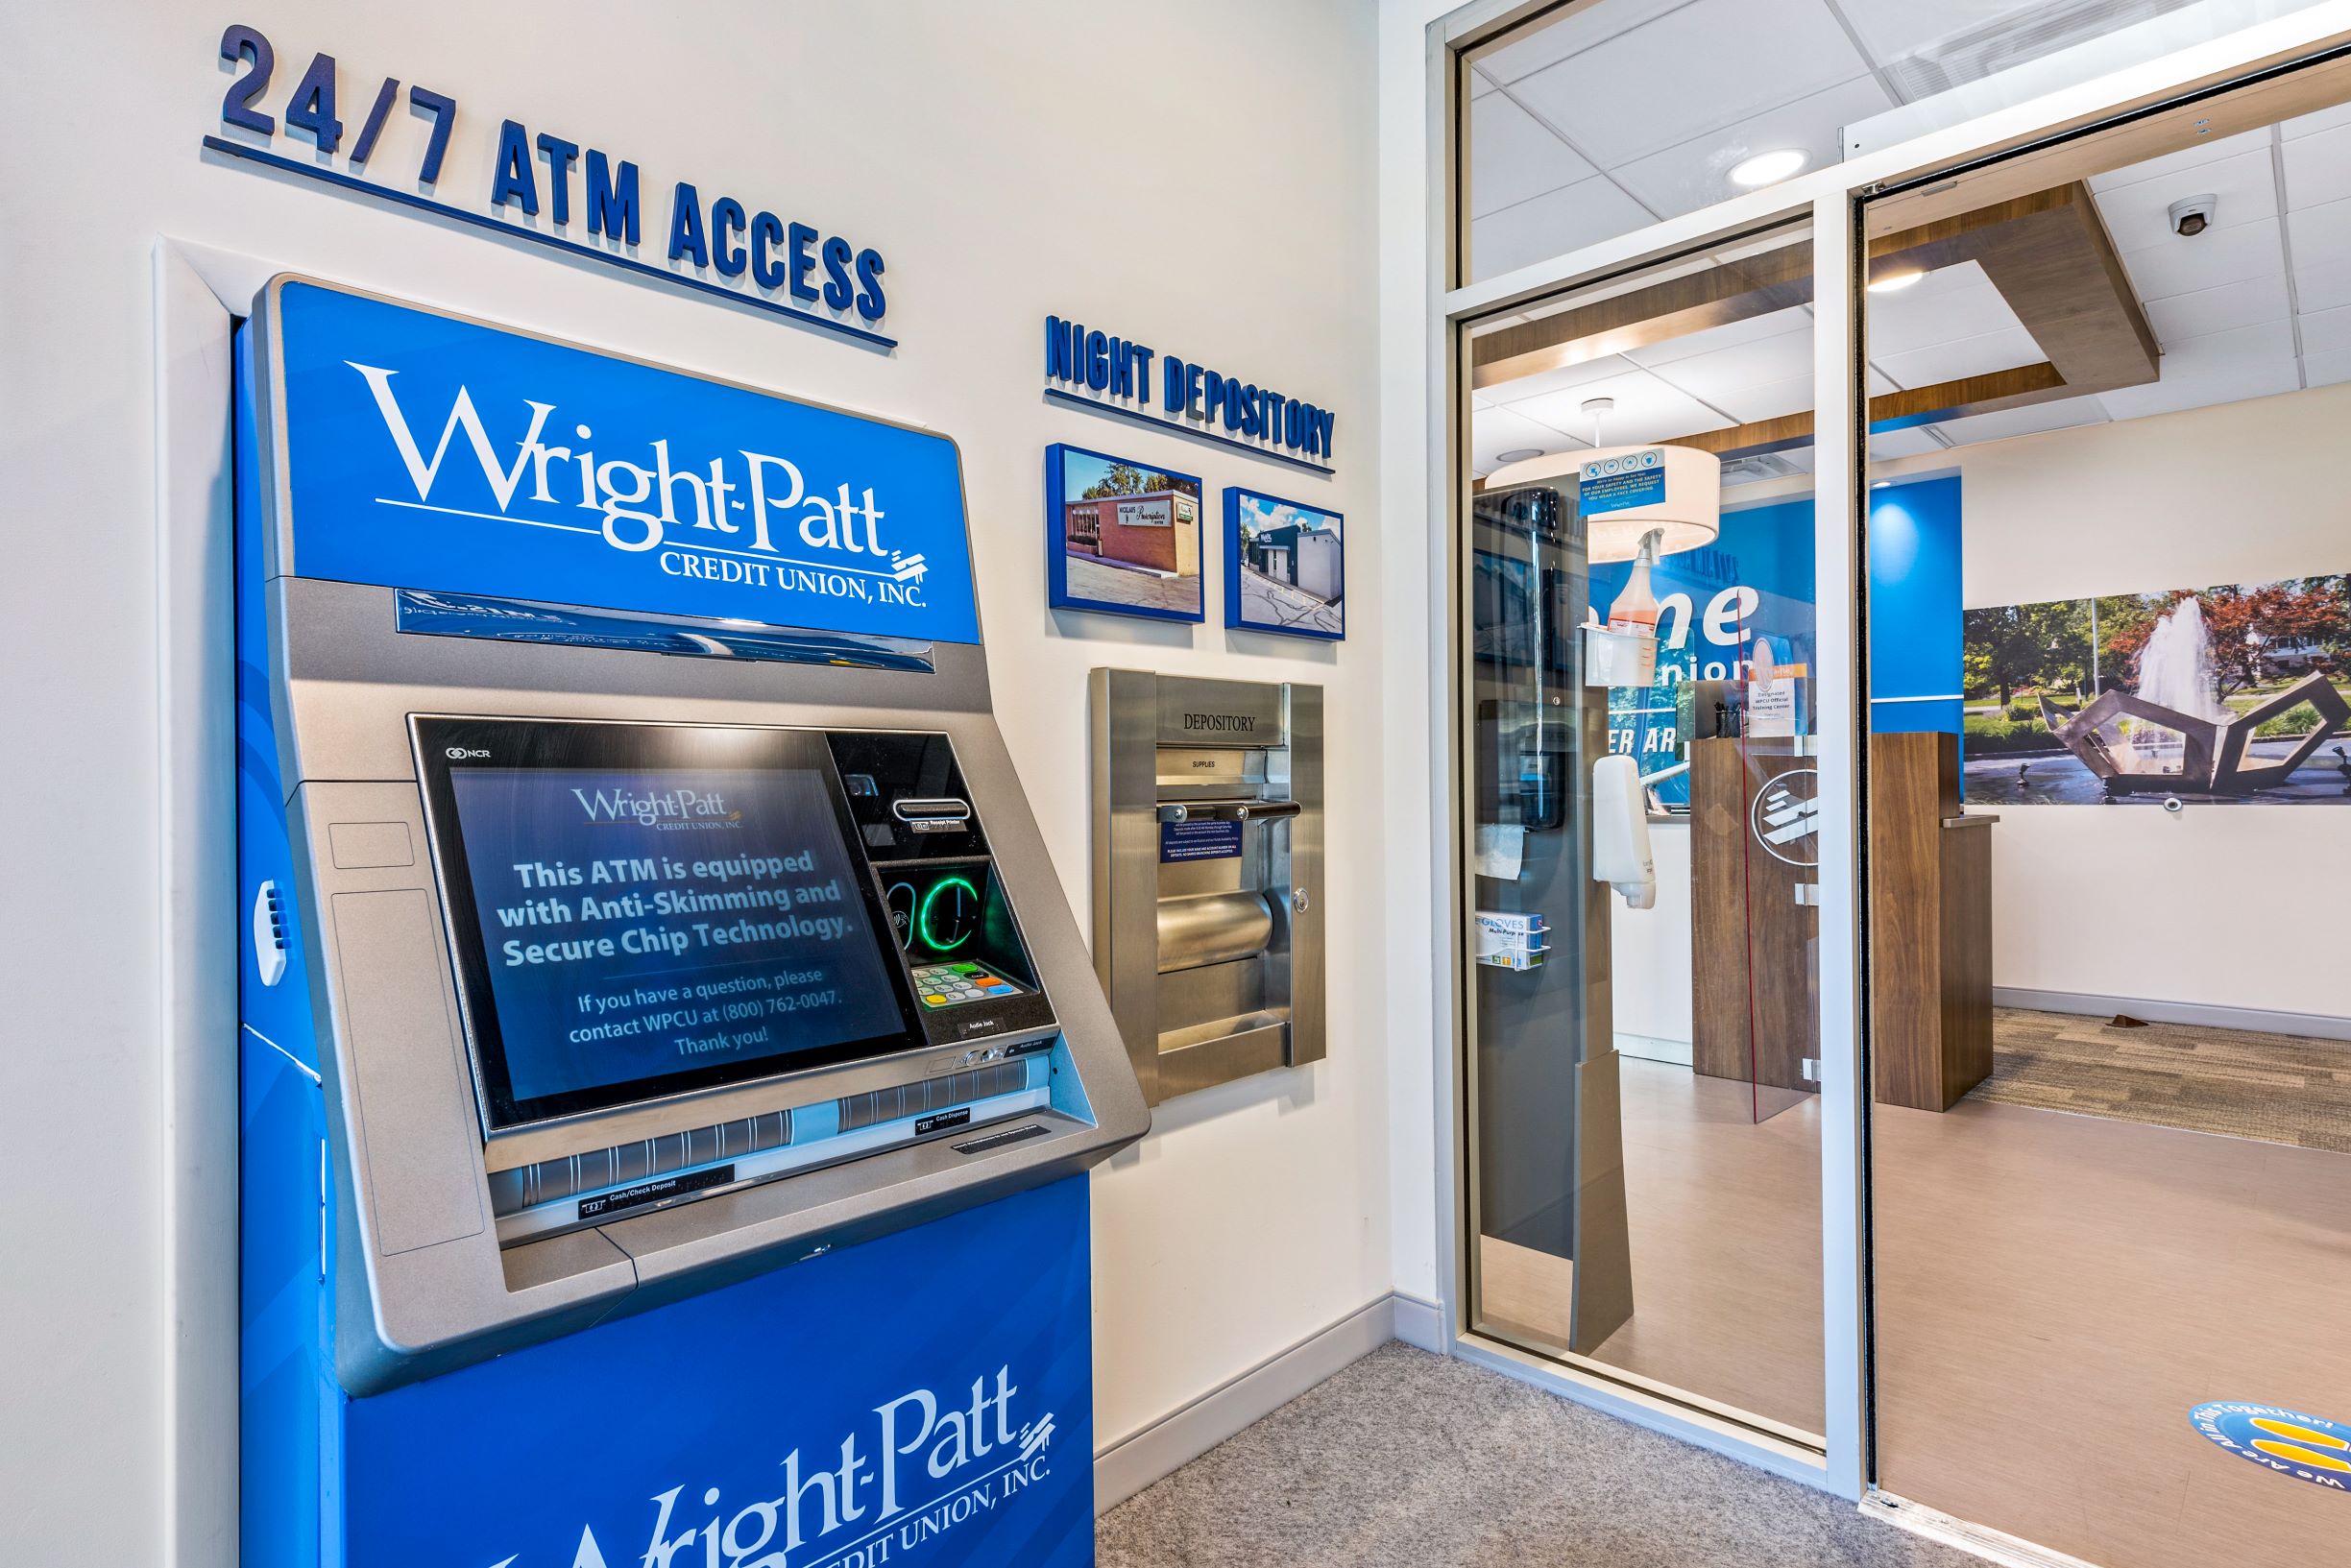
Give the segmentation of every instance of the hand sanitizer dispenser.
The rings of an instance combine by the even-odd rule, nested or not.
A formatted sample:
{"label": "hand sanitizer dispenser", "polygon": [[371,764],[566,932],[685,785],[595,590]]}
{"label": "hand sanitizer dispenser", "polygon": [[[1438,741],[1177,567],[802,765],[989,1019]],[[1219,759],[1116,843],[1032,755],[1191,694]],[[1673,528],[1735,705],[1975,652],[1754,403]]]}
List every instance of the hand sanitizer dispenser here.
{"label": "hand sanitizer dispenser", "polygon": [[1629,756],[1612,755],[1596,760],[1593,769],[1593,841],[1591,862],[1593,880],[1611,884],[1632,908],[1645,909],[1655,906],[1657,886],[1644,795],[1636,760]]}

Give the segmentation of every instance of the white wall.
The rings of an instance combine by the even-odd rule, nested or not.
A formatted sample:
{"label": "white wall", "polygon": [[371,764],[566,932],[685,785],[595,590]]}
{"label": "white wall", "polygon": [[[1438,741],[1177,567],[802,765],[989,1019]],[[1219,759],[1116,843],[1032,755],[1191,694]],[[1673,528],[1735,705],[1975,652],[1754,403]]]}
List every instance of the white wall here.
{"label": "white wall", "polygon": [[[2174,816],[2153,807],[2000,806],[1995,843],[1995,980],[2000,986],[2351,1017],[2341,972],[2343,887],[2351,884],[2351,806],[2194,805]],[[2240,402],[1986,444],[1902,466],[1957,467],[1963,477],[1963,600],[1969,608],[2351,571],[2351,504],[2345,503],[2341,434],[2351,422],[2351,383]]]}
{"label": "white wall", "polygon": [[1384,635],[1379,676],[1384,727],[1382,766],[1389,812],[1382,848],[1389,886],[1387,946],[1392,1051],[1390,1206],[1394,1277],[1399,1292],[1435,1301],[1454,1262],[1439,1194],[1448,1187],[1438,1165],[1454,1151],[1437,1137],[1438,1119],[1450,1111],[1451,982],[1438,974],[1449,962],[1444,931],[1451,898],[1439,870],[1453,847],[1442,841],[1450,749],[1433,736],[1438,697],[1447,677],[1447,651],[1442,644],[1450,565],[1442,517],[1430,508],[1429,431],[1442,411],[1429,398],[1432,236],[1444,234],[1446,220],[1432,205],[1425,29],[1458,0],[1379,0],[1377,59],[1378,337],[1382,446],[1378,494],[1391,545],[1382,602]]}
{"label": "white wall", "polygon": [[[1001,718],[1075,907],[1086,902],[1084,678],[1095,663],[1325,683],[1329,696],[1330,1060],[1166,1106],[1154,1136],[1096,1181],[1099,1437],[1118,1438],[1391,1289],[1388,1025],[1418,983],[1388,925],[1393,813],[1425,822],[1414,782],[1394,801],[1381,684],[1395,663],[1379,531],[1371,12],[1344,0],[1108,9],[1069,0],[1005,6],[726,3],[666,11],[615,2],[342,8],[259,0],[211,6],[95,0],[7,12],[17,131],[0,150],[10,224],[0,246],[0,445],[11,479],[10,567],[0,578],[12,760],[0,777],[9,834],[0,1138],[15,1176],[0,1194],[11,1283],[0,1301],[0,1484],[11,1561],[165,1562],[161,1109],[169,1047],[158,1016],[158,667],[150,254],[163,234],[775,389],[935,425],[962,443]],[[888,256],[894,356],[198,156],[227,80],[216,46],[230,20],[261,27],[279,53],[273,109],[315,49],[339,56],[348,99],[387,72],[455,95],[463,108],[444,198],[473,201],[504,114],[640,161],[657,220],[677,178],[815,220]],[[1042,447],[1065,438],[1315,498],[1349,514],[1349,641],[1339,646],[1049,613],[1040,555]],[[1038,396],[1041,320],[1051,310],[1115,326],[1162,349],[1267,378],[1340,411],[1336,482],[1048,406]],[[1097,244],[1104,210],[1147,210],[1143,243]],[[203,1042],[217,1072],[232,1072],[233,1040]],[[1424,647],[1417,621],[1394,630],[1414,667]]]}

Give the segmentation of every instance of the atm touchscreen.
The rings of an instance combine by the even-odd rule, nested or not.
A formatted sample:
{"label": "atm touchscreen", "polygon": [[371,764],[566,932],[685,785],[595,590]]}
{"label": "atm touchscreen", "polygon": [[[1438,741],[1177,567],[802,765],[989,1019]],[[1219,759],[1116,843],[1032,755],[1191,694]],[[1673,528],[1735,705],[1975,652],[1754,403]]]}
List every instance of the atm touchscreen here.
{"label": "atm touchscreen", "polygon": [[436,858],[489,1130],[917,1047],[924,1039],[821,733],[779,729],[426,717],[413,720]]}

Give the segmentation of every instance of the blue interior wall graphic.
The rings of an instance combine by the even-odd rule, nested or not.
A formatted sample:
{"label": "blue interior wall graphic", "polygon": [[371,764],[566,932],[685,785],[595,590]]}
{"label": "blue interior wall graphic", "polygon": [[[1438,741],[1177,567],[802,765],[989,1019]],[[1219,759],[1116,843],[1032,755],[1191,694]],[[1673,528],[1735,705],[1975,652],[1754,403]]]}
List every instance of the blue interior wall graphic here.
{"label": "blue interior wall graphic", "polygon": [[[1815,675],[1814,505],[1809,496],[1723,512],[1720,534],[1710,545],[1664,557],[1653,567],[1652,591],[1661,606],[1657,681],[1649,689],[1611,693],[1612,748],[1636,757],[1645,775],[1671,766],[1679,741],[1674,689],[1685,680],[1744,680],[1759,639],[1768,639],[1775,666],[1800,664]],[[1962,622],[1960,600],[1961,481],[1951,475],[1870,492],[1871,726],[1878,733],[1960,729]],[[1602,616],[1630,576],[1631,563],[1612,563],[1591,567],[1592,604]],[[1683,773],[1655,784],[1660,800],[1673,809],[1687,806],[1687,775]]]}

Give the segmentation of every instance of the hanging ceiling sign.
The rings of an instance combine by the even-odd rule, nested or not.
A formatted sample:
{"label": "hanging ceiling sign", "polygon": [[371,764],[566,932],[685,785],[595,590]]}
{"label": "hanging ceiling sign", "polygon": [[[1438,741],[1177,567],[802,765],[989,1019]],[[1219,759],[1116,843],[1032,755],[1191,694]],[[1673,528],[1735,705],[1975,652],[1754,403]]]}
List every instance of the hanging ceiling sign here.
{"label": "hanging ceiling sign", "polygon": [[489,167],[459,168],[447,160],[460,110],[456,98],[386,74],[378,83],[353,80],[350,98],[335,56],[316,52],[289,89],[282,84],[272,41],[255,27],[233,23],[222,36],[218,57],[230,67],[221,107],[222,133],[203,137],[205,152],[319,183],[751,308],[886,350],[896,344],[879,329],[887,306],[883,254],[815,225],[679,179],[664,189],[632,159],[514,118],[503,118]]}
{"label": "hanging ceiling sign", "polygon": [[1336,413],[1263,383],[1226,373],[1055,316],[1045,318],[1045,395],[1050,399],[1248,452],[1251,455],[1325,475],[1332,474]]}

